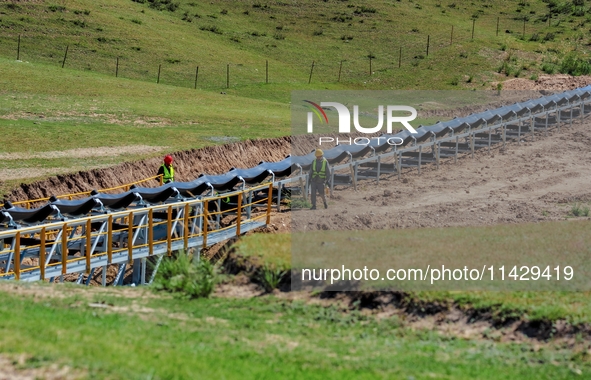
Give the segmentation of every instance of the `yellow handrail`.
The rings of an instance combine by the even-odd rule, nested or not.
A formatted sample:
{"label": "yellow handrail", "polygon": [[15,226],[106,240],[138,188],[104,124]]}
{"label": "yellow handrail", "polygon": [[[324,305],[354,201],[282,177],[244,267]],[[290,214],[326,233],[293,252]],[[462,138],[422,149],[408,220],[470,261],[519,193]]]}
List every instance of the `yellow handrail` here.
{"label": "yellow handrail", "polygon": [[[156,179],[159,179],[161,185],[162,183],[162,175],[158,175],[151,177],[130,183],[110,188],[102,189],[96,191],[100,192],[104,192],[124,189],[124,191],[128,191],[132,185],[136,185]],[[12,202],[13,205],[23,207],[29,209],[33,203],[45,202],[49,201],[50,197],[46,197],[44,198],[39,198],[31,200]],[[82,192],[60,195],[56,196],[56,198],[61,199],[68,198],[66,199],[71,200],[75,197],[89,196],[91,193],[91,191]],[[4,204],[0,202],[0,207],[4,207]]]}

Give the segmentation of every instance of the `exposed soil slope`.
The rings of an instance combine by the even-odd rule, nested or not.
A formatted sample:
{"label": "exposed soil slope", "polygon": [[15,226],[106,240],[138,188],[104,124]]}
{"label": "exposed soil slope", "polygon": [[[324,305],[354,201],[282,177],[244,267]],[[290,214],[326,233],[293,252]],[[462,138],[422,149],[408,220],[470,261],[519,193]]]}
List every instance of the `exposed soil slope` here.
{"label": "exposed soil slope", "polygon": [[[228,144],[181,152],[173,154],[177,180],[182,181],[193,180],[203,173],[210,174],[221,174],[235,167],[242,168],[255,166],[261,161],[279,161],[290,153],[290,137],[269,139],[249,140],[233,144]],[[138,181],[156,175],[159,167],[162,163],[160,158],[152,158],[136,162],[123,163],[114,167],[58,176],[30,184],[23,184],[8,195],[7,199],[13,201],[42,198],[52,195],[66,194],[98,189],[103,189]],[[153,186],[157,186],[158,182],[154,179]]]}

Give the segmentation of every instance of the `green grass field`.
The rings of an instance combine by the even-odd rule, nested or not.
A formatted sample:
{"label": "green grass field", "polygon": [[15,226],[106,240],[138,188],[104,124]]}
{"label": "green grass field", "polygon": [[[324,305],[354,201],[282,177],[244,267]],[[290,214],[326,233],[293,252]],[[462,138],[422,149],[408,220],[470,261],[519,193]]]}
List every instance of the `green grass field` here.
{"label": "green grass field", "polygon": [[[578,1],[480,1],[472,3],[434,0],[340,1],[278,1],[104,0],[0,2],[0,185],[3,195],[19,184],[62,173],[95,168],[230,141],[290,135],[290,92],[297,90],[443,90],[496,88],[492,82],[518,77],[531,78],[560,71],[578,74],[591,72],[588,60],[589,3]],[[55,362],[87,371],[92,379],[297,378],[506,379],[561,379],[590,377],[589,350],[540,342],[504,343],[489,339],[463,339],[426,329],[413,330],[396,317],[384,318],[272,296],[243,299],[217,298],[188,301],[126,288],[99,293],[81,291],[75,286],[30,285],[39,295],[21,293],[10,284],[0,284],[0,354],[29,354],[26,366],[47,366]],[[444,302],[466,310],[490,311],[495,319],[518,318],[529,321],[563,321],[580,327],[591,322],[588,292],[413,292],[406,295],[417,302]],[[258,264],[283,269],[291,268],[291,235],[251,235],[240,242],[235,253]],[[71,150],[81,148],[116,149],[118,154],[77,156]],[[441,231],[436,242],[469,233],[462,229]],[[408,242],[426,232],[405,230],[409,250],[417,247]],[[470,230],[474,246],[487,244]],[[545,242],[531,242],[534,251]],[[108,307],[88,306],[94,302]]]}
{"label": "green grass field", "polygon": [[[53,298],[11,295],[10,287],[2,287],[0,319],[3,330],[11,332],[0,337],[2,352],[10,354],[25,353],[31,356],[25,366],[43,366],[55,362],[88,371],[88,379],[119,379],[266,378],[329,378],[500,379],[557,379],[580,378],[591,370],[582,355],[557,347],[549,346],[535,351],[526,343],[497,343],[486,341],[459,339],[424,330],[414,331],[401,325],[401,321],[395,317],[379,319],[356,312],[345,313],[334,307],[326,307],[270,297],[247,299],[202,299],[190,302],[166,297],[148,297],[139,289],[134,291],[145,296],[133,297],[129,291],[117,290],[92,294],[73,291],[71,285],[51,290]],[[43,286],[35,291],[41,295],[48,286]],[[27,285],[29,290],[40,285]]]}

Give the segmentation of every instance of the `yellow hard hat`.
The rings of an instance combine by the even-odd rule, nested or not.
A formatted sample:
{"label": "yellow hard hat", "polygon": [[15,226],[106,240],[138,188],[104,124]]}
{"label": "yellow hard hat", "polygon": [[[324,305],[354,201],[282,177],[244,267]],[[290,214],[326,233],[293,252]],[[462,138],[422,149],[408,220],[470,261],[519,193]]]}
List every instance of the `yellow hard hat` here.
{"label": "yellow hard hat", "polygon": [[315,154],[316,158],[317,157],[323,156],[323,151],[320,149],[316,149]]}

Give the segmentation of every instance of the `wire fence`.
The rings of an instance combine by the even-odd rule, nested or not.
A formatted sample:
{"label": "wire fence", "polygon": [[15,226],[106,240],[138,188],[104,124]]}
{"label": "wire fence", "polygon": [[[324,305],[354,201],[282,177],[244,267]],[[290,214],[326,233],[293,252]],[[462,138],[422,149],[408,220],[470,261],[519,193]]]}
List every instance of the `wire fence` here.
{"label": "wire fence", "polygon": [[[449,55],[437,53],[473,41],[505,41],[510,38],[541,43],[552,42],[561,31],[562,18],[545,15],[525,15],[518,17],[497,16],[475,17],[458,25],[442,26],[432,33],[424,33],[415,28],[397,31],[391,35],[368,29],[364,41],[365,51],[359,49],[358,45],[347,46],[348,39],[353,37],[342,35],[340,51],[343,59],[318,59],[308,52],[302,52],[302,57],[287,63],[277,58],[254,61],[220,63],[218,58],[203,62],[169,59],[163,62],[154,62],[154,58],[139,48],[96,49],[97,39],[81,35],[68,37],[72,42],[66,44],[47,35],[39,34],[6,34],[0,37],[0,55],[14,56],[19,60],[39,61],[73,69],[98,72],[124,78],[154,82],[183,87],[206,89],[221,89],[268,83],[358,83],[391,71],[419,65],[422,60],[429,58],[431,63],[437,64],[439,59],[450,59]],[[28,45],[43,45],[43,51],[33,51]],[[582,35],[573,40],[583,40]],[[460,51],[459,58],[465,58]],[[34,39],[34,44],[27,43]]]}

